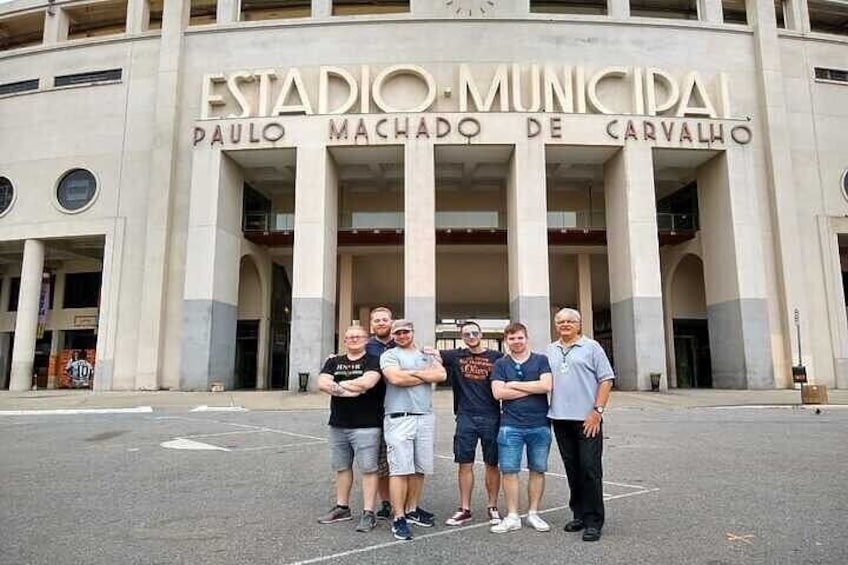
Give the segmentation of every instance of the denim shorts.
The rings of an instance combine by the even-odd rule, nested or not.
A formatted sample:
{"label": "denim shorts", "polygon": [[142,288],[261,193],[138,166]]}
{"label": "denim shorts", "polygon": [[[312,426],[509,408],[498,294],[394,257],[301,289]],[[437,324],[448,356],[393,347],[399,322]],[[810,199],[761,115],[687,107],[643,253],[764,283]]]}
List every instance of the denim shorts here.
{"label": "denim shorts", "polygon": [[352,469],[354,458],[361,473],[372,473],[378,471],[378,457],[382,432],[380,428],[343,428],[331,426],[329,438],[331,465],[335,471],[340,471]]}
{"label": "denim shorts", "polygon": [[499,449],[499,464],[501,472],[507,474],[520,472],[522,455],[526,445],[527,465],[532,472],[543,473],[547,471],[547,464],[552,438],[549,426],[526,428],[502,426],[499,431],[497,441]]}
{"label": "denim shorts", "polygon": [[456,416],[456,427],[454,437],[454,461],[461,464],[474,462],[475,458],[478,440],[481,444],[484,462],[489,466],[498,466],[498,447],[497,438],[499,430],[499,416],[475,416],[461,413]]}

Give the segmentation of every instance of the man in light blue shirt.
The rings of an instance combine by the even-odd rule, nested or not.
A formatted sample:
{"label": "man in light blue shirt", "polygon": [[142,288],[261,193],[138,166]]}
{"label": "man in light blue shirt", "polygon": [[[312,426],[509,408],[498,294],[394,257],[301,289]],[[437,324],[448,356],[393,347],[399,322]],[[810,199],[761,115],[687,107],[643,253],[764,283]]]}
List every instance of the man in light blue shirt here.
{"label": "man in light blue shirt", "polygon": [[605,352],[597,342],[582,335],[581,318],[577,310],[565,308],[556,313],[554,321],[560,338],[548,346],[548,356],[553,376],[549,415],[566,472],[571,494],[569,504],[574,518],[564,526],[565,531],[574,532],[585,530],[582,539],[586,541],[599,541],[604,521],[604,510],[602,484],[602,449],[603,445],[602,424],[603,415],[614,379],[614,374]]}

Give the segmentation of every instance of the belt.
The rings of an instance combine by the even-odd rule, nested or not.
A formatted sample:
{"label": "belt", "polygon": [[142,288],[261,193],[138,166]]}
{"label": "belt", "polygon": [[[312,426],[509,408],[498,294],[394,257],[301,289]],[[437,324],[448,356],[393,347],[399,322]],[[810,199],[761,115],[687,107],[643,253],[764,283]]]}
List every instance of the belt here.
{"label": "belt", "polygon": [[392,413],[386,414],[387,417],[391,419],[410,416],[418,416],[425,415],[420,413],[404,412],[395,412],[397,413]]}

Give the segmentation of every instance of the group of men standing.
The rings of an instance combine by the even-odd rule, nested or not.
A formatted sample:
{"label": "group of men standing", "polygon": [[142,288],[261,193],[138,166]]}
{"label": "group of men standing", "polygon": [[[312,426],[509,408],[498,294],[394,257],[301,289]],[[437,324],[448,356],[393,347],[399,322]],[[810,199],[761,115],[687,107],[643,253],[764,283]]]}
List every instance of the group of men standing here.
{"label": "group of men standing", "polygon": [[[352,325],[344,334],[346,353],[327,358],[318,380],[319,389],[332,396],[330,412],[330,457],[336,476],[336,506],[318,522],[329,523],[353,519],[349,503],[355,458],[362,480],[363,508],[356,530],[366,532],[376,527],[378,518],[391,519],[394,538],[412,540],[410,525],[433,527],[434,515],[419,506],[425,477],[434,472],[435,420],[432,404],[433,385],[450,377],[456,420],[453,448],[458,470],[459,509],[444,522],[450,526],[462,526],[472,521],[473,468],[478,442],[481,446],[485,468],[486,514],[493,534],[521,530],[518,475],[524,454],[529,468],[527,524],[538,531],[550,531],[550,526],[539,514],[551,442],[555,437],[566,471],[571,494],[569,505],[574,517],[563,526],[566,532],[583,531],[583,541],[598,541],[604,522],[602,479],[602,419],[615,375],[599,343],[582,335],[579,311],[567,308],[558,311],[554,320],[559,339],[548,346],[547,355],[530,351],[526,326],[515,321],[504,329],[505,354],[484,347],[480,325],[470,321],[459,328],[465,348],[440,351],[416,346],[412,321],[392,319],[391,311],[381,306],[371,311],[371,337],[362,326]],[[502,487],[507,513],[502,518],[498,508],[498,495]]]}

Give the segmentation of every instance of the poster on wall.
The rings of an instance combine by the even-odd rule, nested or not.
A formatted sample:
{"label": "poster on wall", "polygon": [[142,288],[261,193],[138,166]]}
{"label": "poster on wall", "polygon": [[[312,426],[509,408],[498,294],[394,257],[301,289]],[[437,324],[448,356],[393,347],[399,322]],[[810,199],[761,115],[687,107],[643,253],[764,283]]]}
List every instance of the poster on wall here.
{"label": "poster on wall", "polygon": [[60,360],[60,366],[64,369],[59,380],[59,388],[91,388],[93,382],[95,349],[80,350],[64,350],[61,355]]}
{"label": "poster on wall", "polygon": [[43,339],[47,320],[47,315],[50,303],[50,294],[51,290],[50,285],[50,275],[46,273],[43,273],[38,314],[37,334],[36,339]]}

